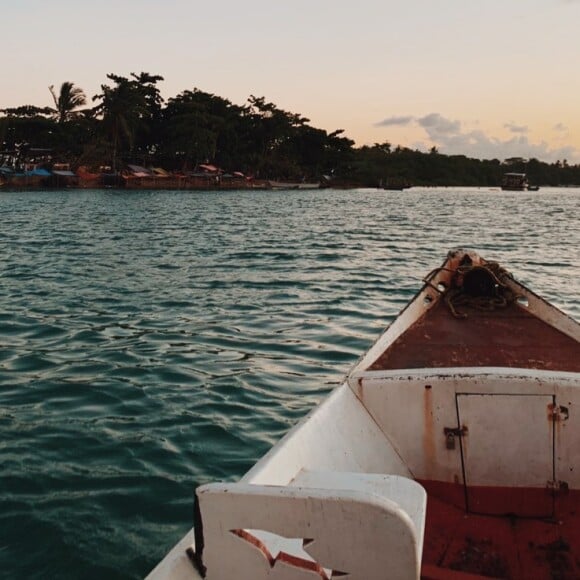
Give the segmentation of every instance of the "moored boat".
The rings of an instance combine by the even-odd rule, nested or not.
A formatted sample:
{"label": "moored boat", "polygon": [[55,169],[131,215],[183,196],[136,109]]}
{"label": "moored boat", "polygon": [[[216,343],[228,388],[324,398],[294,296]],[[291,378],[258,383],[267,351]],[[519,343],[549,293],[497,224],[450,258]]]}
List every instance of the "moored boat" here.
{"label": "moored boat", "polygon": [[0,186],[3,186],[7,184],[9,180],[9,176],[13,173],[11,169],[6,167],[0,167]]}
{"label": "moored boat", "polygon": [[35,167],[22,171],[15,171],[8,175],[8,181],[7,185],[10,187],[21,188],[28,188],[45,186],[52,175],[49,171],[41,167]]}
{"label": "moored boat", "polygon": [[528,189],[529,184],[525,173],[518,173],[512,172],[504,174],[501,185],[501,190],[514,191],[524,191]]}
{"label": "moored boat", "polygon": [[268,189],[281,190],[293,190],[320,189],[321,186],[319,182],[307,182],[303,181],[297,182],[285,182],[268,180],[267,185]]}
{"label": "moored boat", "polygon": [[66,163],[55,163],[52,167],[51,172],[51,176],[47,181],[47,185],[54,187],[79,187],[79,176],[71,170],[70,164]]}
{"label": "moored boat", "polygon": [[411,188],[411,183],[407,179],[399,177],[393,177],[385,179],[384,184],[381,180],[381,187],[386,190],[399,191],[403,191],[403,190]]}
{"label": "moored boat", "polygon": [[580,324],[516,281],[504,268],[469,251],[452,251],[441,267],[428,274],[420,291],[348,374],[344,382],[264,456],[239,482],[206,484],[196,491],[193,528],[154,570],[149,578],[268,579],[376,579],[579,578],[580,570]]}

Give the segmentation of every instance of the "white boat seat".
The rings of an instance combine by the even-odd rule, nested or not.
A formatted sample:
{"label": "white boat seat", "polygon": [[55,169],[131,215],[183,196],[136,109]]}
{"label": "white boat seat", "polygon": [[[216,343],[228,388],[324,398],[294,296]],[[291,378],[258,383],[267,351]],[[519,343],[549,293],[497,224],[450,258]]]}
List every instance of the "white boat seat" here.
{"label": "white boat seat", "polygon": [[417,580],[420,574],[426,507],[426,492],[418,483],[405,477],[362,473],[311,471],[301,471],[288,486],[235,483],[211,484],[198,489],[198,496],[204,531],[203,562],[207,569],[207,579],[237,578],[243,580],[328,579],[333,572],[347,574],[350,580],[382,580],[386,577],[396,580]]}
{"label": "white boat seat", "polygon": [[422,553],[426,514],[427,494],[423,487],[415,481],[403,476],[380,474],[303,470],[291,481],[290,486],[318,488],[332,490],[358,490],[375,494],[395,502],[411,519],[415,527],[418,543],[419,557]]}

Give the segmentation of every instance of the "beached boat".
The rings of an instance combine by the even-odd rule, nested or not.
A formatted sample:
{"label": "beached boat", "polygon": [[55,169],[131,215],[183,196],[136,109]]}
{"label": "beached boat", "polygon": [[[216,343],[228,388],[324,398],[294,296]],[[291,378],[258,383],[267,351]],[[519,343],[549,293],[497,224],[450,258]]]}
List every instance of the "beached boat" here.
{"label": "beached boat", "polygon": [[0,186],[3,186],[7,184],[11,175],[13,172],[11,168],[0,166]]}
{"label": "beached boat", "polygon": [[332,393],[263,457],[239,482],[205,484],[196,490],[193,528],[151,573],[151,580],[188,578],[270,580],[347,578],[351,580],[509,578],[513,579],[580,578],[580,324],[518,282],[504,269],[470,251],[451,251],[443,265],[428,275],[421,290]]}
{"label": "beached boat", "polygon": [[35,167],[22,171],[15,171],[8,176],[8,187],[23,188],[42,187],[46,185],[51,177],[51,172],[41,167]]}
{"label": "beached boat", "polygon": [[319,182],[285,182],[268,180],[267,182],[267,186],[269,189],[280,190],[299,190],[320,189],[321,187]]}
{"label": "beached boat", "polygon": [[512,173],[514,172],[504,174],[501,185],[501,190],[514,191],[524,191],[528,189],[528,182],[527,177],[525,173]]}
{"label": "beached boat", "polygon": [[71,170],[70,164],[66,163],[55,163],[52,167],[51,174],[46,183],[48,186],[62,188],[75,187],[79,186],[79,176]]}

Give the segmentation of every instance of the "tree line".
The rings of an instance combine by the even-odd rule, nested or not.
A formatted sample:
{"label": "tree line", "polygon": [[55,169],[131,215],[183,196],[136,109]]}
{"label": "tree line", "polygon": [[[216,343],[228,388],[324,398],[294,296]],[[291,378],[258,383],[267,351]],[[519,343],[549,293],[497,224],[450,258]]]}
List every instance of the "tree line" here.
{"label": "tree line", "polygon": [[423,152],[385,142],[359,147],[339,129],[329,132],[312,126],[307,118],[280,108],[263,97],[250,96],[245,104],[237,105],[225,98],[193,88],[165,101],[160,94],[159,85],[163,77],[142,72],[125,76],[109,74],[99,93],[88,99],[83,90],[70,82],[63,82],[58,91],[53,86],[49,87],[53,105],[44,107],[26,105],[0,110],[0,141],[4,163],[30,161],[49,151],[51,159],[77,167],[82,165],[92,168],[108,166],[115,172],[130,163],[179,171],[193,170],[199,163],[211,163],[228,171],[238,171],[261,179],[308,180],[330,179],[337,183],[374,187],[394,181],[411,185],[456,186],[498,186],[505,171],[526,172],[531,183],[542,185],[561,185],[580,184],[580,166],[565,162],[546,163],[536,159],[482,160],[459,155],[442,155],[436,148]]}

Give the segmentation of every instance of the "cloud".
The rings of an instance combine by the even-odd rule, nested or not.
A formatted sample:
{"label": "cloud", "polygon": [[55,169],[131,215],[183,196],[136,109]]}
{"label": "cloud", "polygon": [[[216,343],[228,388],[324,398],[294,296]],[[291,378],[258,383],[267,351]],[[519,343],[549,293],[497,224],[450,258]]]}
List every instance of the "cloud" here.
{"label": "cloud", "polygon": [[[537,143],[532,143],[527,135],[528,127],[516,125],[512,122],[507,122],[504,126],[514,133],[513,137],[503,140],[492,136],[479,129],[471,129],[464,127],[461,121],[446,118],[438,113],[432,113],[422,117],[404,116],[386,119],[378,125],[382,126],[405,125],[415,124],[424,129],[430,143],[425,149],[429,148],[434,145],[441,153],[451,155],[464,155],[468,157],[484,159],[492,159],[496,158],[501,160],[513,157],[535,158],[548,162],[565,159],[576,162],[580,161],[580,151],[572,146],[554,147],[544,141]],[[566,130],[563,125],[559,124],[553,129],[560,131]],[[397,118],[398,123],[393,122]]]}
{"label": "cloud", "polygon": [[523,125],[517,125],[513,122],[509,122],[509,123],[504,124],[504,127],[513,133],[527,133],[528,131],[528,127]]}
{"label": "cloud", "polygon": [[387,118],[382,121],[375,123],[375,126],[379,127],[380,126],[406,126],[410,124],[414,121],[414,116],[402,116],[396,117],[397,116],[393,117]]}
{"label": "cloud", "polygon": [[444,141],[451,136],[461,132],[461,123],[458,121],[453,121],[445,118],[437,113],[432,113],[428,115],[417,119],[418,125],[425,129],[428,134],[434,142]]}

